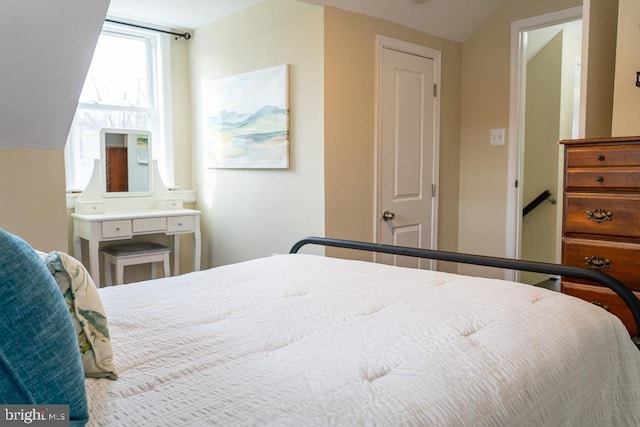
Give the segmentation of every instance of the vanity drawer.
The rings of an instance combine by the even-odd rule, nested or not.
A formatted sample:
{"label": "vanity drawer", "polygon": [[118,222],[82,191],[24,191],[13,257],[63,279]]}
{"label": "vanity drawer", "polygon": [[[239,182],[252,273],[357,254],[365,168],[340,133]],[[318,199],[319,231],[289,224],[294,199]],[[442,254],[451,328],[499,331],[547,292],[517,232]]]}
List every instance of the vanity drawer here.
{"label": "vanity drawer", "polygon": [[158,199],[156,202],[156,208],[159,209],[182,209],[183,207],[183,203],[182,199]]}
{"label": "vanity drawer", "polygon": [[587,268],[605,273],[617,279],[634,291],[640,291],[640,277],[636,270],[637,259],[640,259],[640,244],[580,239],[564,238],[562,246],[562,254],[563,264],[574,266]]}
{"label": "vanity drawer", "polygon": [[[636,329],[631,312],[620,298],[612,291],[607,288],[600,286],[594,286],[575,283],[563,280],[561,285],[563,293],[582,299],[595,305],[599,306],[620,318],[632,336],[636,335]],[[635,295],[640,297],[640,293],[635,292]]]}
{"label": "vanity drawer", "polygon": [[81,214],[104,213],[104,202],[92,201],[77,202],[76,200],[75,207],[75,212]]}
{"label": "vanity drawer", "polygon": [[132,225],[131,220],[116,220],[112,221],[106,221],[102,222],[102,238],[112,238],[127,237],[131,237],[132,233]]}
{"label": "vanity drawer", "polygon": [[573,146],[567,147],[566,153],[567,157],[566,168],[579,167],[604,166],[637,166],[640,162],[640,147],[637,145],[621,145],[607,146],[604,145],[595,147],[583,147]]}
{"label": "vanity drawer", "polygon": [[164,232],[167,228],[167,219],[163,217],[154,218],[149,218],[133,219],[133,229],[134,233]]}
{"label": "vanity drawer", "polygon": [[564,233],[577,233],[616,236],[626,238],[640,238],[640,195],[600,195],[584,193],[565,193]]}
{"label": "vanity drawer", "polygon": [[640,189],[640,168],[573,168],[567,169],[565,180],[565,187],[568,189],[601,189],[606,190],[610,189],[621,190],[635,190]]}
{"label": "vanity drawer", "polygon": [[167,232],[171,233],[194,232],[194,216],[177,216],[175,217],[167,217]]}

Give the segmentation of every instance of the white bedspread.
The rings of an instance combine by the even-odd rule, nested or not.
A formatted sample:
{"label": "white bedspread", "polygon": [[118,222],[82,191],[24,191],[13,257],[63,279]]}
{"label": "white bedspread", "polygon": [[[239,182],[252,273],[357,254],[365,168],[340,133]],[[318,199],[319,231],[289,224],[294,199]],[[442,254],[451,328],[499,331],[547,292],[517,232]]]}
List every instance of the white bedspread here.
{"label": "white bedspread", "polygon": [[265,425],[284,426],[344,425],[513,426],[640,426],[640,356],[618,319],[597,307],[574,298],[540,288],[500,281],[299,254],[276,256],[171,278],[100,289],[108,317],[119,380],[87,379],[92,425],[121,426]]}

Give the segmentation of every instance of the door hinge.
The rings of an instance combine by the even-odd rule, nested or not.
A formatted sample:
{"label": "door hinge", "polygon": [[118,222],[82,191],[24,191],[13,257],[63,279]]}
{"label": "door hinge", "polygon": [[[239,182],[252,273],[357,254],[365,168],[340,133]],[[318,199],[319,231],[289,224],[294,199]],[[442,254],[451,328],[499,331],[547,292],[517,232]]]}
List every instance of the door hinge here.
{"label": "door hinge", "polygon": [[434,184],[432,184],[432,197],[436,197],[436,185]]}
{"label": "door hinge", "polygon": [[437,94],[437,84],[434,83],[433,90],[433,96],[435,97],[439,96]]}

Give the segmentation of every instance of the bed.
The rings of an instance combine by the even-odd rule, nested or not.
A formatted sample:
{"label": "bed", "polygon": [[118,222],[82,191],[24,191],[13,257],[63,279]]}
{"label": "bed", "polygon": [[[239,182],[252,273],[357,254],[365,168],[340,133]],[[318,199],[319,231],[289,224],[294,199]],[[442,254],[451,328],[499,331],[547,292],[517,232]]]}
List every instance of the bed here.
{"label": "bed", "polygon": [[[319,244],[455,261],[567,274],[565,267],[539,263],[514,263],[508,260],[318,238],[302,240],[292,248],[293,252],[168,278],[99,289],[99,296],[106,313],[117,379],[85,378],[90,426],[311,425],[539,426],[544,425],[607,426],[640,425],[640,352],[621,322],[603,309],[567,295],[513,282],[297,253],[305,244]],[[620,283],[598,272],[596,277],[623,297],[637,317],[640,304]],[[576,269],[572,274],[592,276],[589,270]]]}

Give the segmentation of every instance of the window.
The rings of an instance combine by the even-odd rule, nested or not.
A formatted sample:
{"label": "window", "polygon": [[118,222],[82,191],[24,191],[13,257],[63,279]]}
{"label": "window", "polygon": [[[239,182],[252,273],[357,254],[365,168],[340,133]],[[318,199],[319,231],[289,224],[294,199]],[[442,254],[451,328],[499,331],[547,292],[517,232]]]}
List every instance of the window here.
{"label": "window", "polygon": [[80,191],[85,188],[92,174],[94,159],[100,159],[100,128],[147,130],[151,132],[153,144],[152,155],[158,162],[160,172],[167,186],[173,184],[172,150],[169,99],[169,41],[168,36],[147,30],[133,29],[121,25],[105,23],[97,44],[93,59],[80,97],[65,149],[67,191]]}

